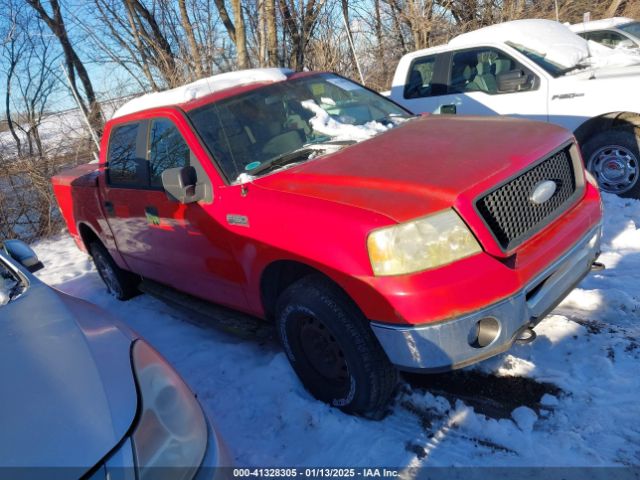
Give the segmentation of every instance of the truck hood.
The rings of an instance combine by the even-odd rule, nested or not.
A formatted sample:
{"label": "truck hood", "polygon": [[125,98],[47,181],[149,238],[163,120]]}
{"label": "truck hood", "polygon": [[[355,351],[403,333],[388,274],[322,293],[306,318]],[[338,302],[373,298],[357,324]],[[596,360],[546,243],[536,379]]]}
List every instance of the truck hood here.
{"label": "truck hood", "polygon": [[125,435],[134,420],[137,409],[137,397],[130,358],[131,337],[115,326],[104,311],[88,303],[61,293],[34,279],[27,291],[11,303],[0,307],[0,380],[3,384],[0,400],[0,464],[4,467],[72,467],[56,470],[56,478],[77,478],[99,462]]}
{"label": "truck hood", "polygon": [[543,157],[570,139],[572,135],[564,129],[539,122],[493,117],[424,116],[406,123],[370,139],[300,165],[254,180],[255,185],[265,188],[322,199],[373,211],[400,222],[453,206],[461,194],[477,195],[528,166],[532,162]]}

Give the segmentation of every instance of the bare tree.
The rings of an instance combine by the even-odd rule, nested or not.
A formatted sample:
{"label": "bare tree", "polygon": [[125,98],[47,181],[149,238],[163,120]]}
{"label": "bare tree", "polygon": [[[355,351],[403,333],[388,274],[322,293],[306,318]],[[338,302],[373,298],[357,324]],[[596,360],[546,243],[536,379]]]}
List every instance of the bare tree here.
{"label": "bare tree", "polygon": [[304,58],[307,47],[313,35],[316,24],[325,4],[325,0],[291,0],[279,0],[280,11],[283,21],[283,28],[289,36],[289,64],[295,70],[300,70],[304,68]]}
{"label": "bare tree", "polygon": [[[75,90],[80,101],[80,106],[88,117],[90,122],[96,131],[101,132],[103,125],[103,119],[93,86],[86,69],[83,63],[78,56],[69,37],[58,0],[50,0],[51,13],[47,12],[40,0],[26,0],[29,5],[33,8],[57,38],[63,50],[67,70],[71,83],[71,88]],[[84,91],[85,99],[84,102],[77,86],[76,76],[80,79]]]}

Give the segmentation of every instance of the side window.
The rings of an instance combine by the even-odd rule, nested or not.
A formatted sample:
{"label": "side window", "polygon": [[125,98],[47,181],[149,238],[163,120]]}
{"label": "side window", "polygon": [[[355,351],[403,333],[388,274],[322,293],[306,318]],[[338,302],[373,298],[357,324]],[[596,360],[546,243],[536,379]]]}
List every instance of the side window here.
{"label": "side window", "polygon": [[404,98],[408,99],[415,98],[421,98],[435,95],[432,86],[436,60],[437,56],[433,55],[417,59],[411,64],[405,85],[404,92]]}
{"label": "side window", "polygon": [[451,64],[449,93],[462,93],[480,91],[491,95],[526,91],[534,89],[537,84],[535,76],[518,62],[500,50],[489,48],[483,48],[456,52],[453,56]]}
{"label": "side window", "polygon": [[152,122],[150,130],[149,159],[149,176],[150,186],[155,187],[162,187],[162,181],[161,175],[164,170],[171,168],[188,166],[190,163],[190,150],[185,141],[174,124],[169,119],[157,119]]}
{"label": "side window", "polygon": [[129,187],[142,186],[146,186],[145,172],[145,160],[136,156],[136,145],[140,126],[139,122],[116,127],[112,130],[109,143],[108,164],[108,184],[115,186]]}
{"label": "side window", "polygon": [[596,42],[604,45],[611,48],[615,48],[620,42],[627,38],[617,32],[609,31],[594,31],[589,33],[587,38]]}

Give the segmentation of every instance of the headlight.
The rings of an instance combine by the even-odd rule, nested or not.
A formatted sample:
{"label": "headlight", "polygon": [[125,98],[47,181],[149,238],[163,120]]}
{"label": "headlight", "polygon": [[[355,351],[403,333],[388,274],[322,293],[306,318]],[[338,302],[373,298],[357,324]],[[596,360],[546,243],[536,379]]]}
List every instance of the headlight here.
{"label": "headlight", "polygon": [[[191,391],[177,374],[158,353],[143,341],[137,340],[133,348],[133,364],[142,404],[141,416],[132,436],[137,467],[140,479],[163,477],[163,472],[172,479],[192,479],[202,462],[207,446],[207,425],[201,408]],[[162,471],[155,467],[163,467]]]}
{"label": "headlight", "polygon": [[465,224],[453,210],[446,210],[436,214],[416,220],[401,224],[376,230],[370,233],[367,240],[368,251],[374,274],[378,276],[406,274],[444,265],[477,253],[481,251],[480,246]]}

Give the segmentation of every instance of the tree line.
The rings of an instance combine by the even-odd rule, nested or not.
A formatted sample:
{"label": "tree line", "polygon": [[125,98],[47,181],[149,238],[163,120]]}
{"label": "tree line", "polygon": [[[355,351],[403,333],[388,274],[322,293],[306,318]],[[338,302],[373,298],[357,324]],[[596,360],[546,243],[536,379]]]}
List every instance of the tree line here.
{"label": "tree line", "polygon": [[[274,67],[334,71],[359,81],[376,90],[388,90],[396,63],[407,52],[444,43],[455,35],[496,23],[521,18],[549,18],[572,23],[581,21],[585,12],[590,12],[593,19],[622,15],[639,18],[640,2],[632,0],[0,0],[0,93],[3,97],[0,110],[0,217],[23,221],[32,198],[24,192],[24,177],[11,177],[12,173],[32,172],[43,204],[34,220],[28,220],[39,234],[51,230],[53,201],[47,180],[61,165],[73,160],[86,159],[91,146],[86,130],[52,142],[42,138],[42,123],[48,112],[60,110],[56,105],[63,96],[76,98],[84,115],[99,134],[105,122],[105,99],[170,88],[221,72],[254,67]],[[15,192],[26,195],[22,206],[7,214],[6,181],[10,176]],[[122,81],[116,88],[104,85],[100,79],[113,70]],[[49,219],[46,228],[39,225],[41,217]]]}

